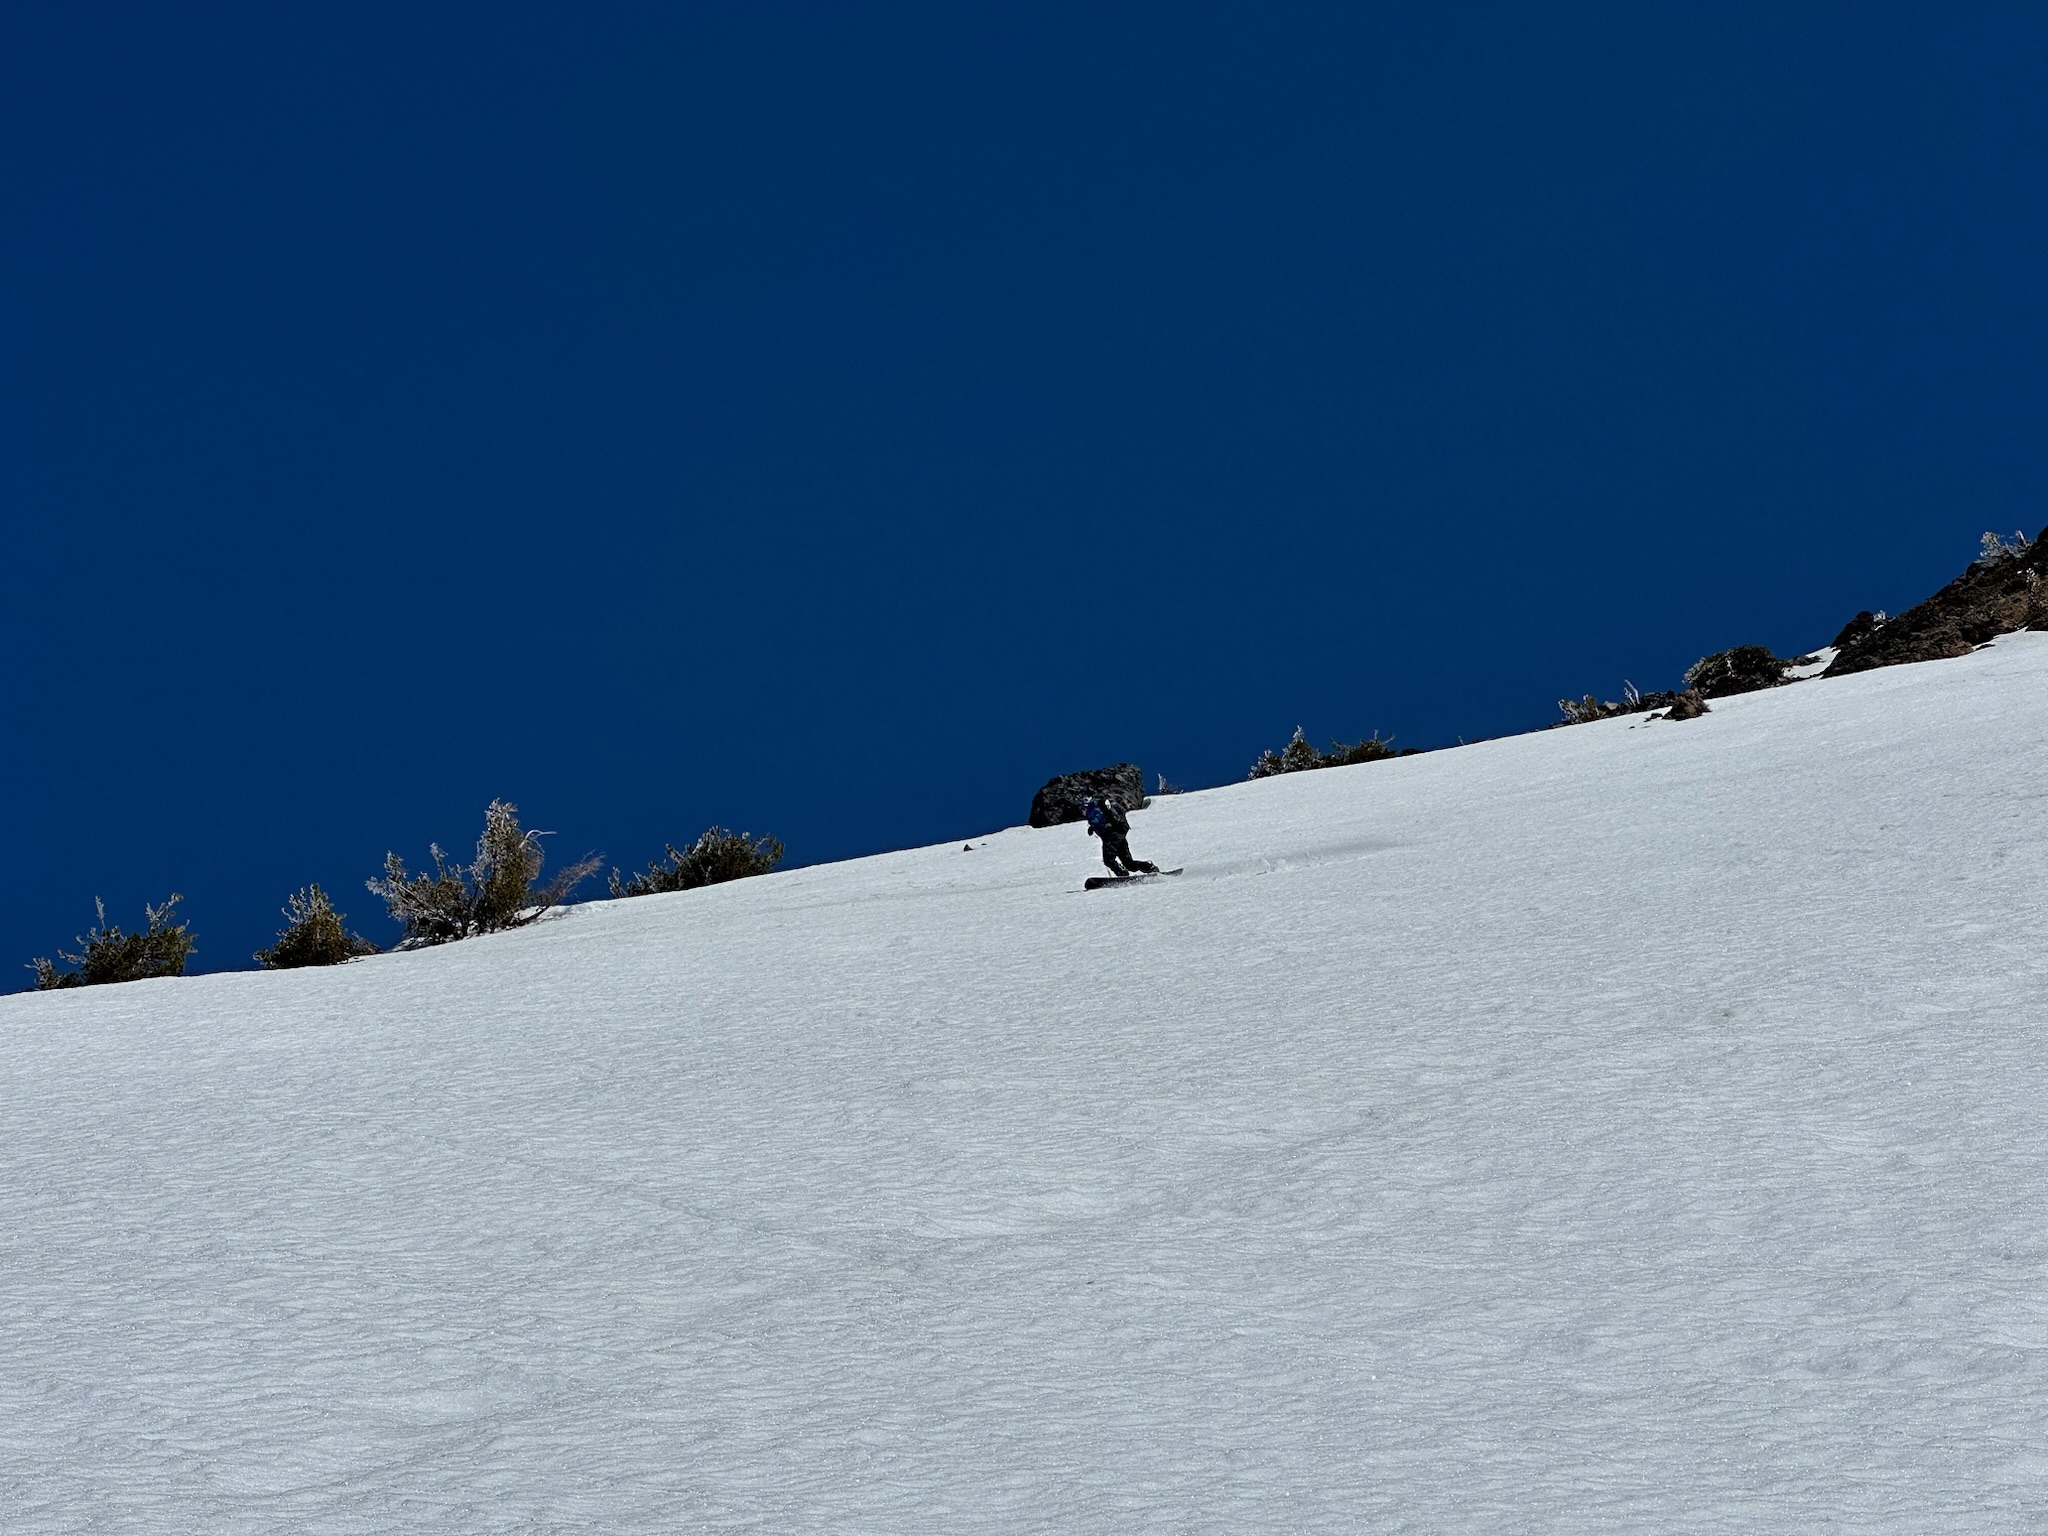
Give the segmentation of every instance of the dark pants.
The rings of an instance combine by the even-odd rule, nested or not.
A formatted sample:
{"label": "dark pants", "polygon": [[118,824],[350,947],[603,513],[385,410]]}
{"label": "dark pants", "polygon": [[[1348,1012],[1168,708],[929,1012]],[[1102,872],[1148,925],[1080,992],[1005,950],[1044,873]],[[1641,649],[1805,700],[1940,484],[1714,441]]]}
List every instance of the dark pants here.
{"label": "dark pants", "polygon": [[1158,873],[1158,865],[1135,859],[1130,851],[1126,833],[1113,827],[1105,826],[1096,832],[1102,843],[1102,855],[1105,866],[1114,874],[1124,876],[1137,872]]}

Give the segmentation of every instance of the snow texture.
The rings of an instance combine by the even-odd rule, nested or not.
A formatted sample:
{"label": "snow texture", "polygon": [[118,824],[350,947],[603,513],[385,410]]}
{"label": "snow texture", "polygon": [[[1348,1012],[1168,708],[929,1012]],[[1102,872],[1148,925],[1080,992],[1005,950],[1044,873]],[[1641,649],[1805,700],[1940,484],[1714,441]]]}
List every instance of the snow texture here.
{"label": "snow texture", "polygon": [[671,896],[571,908],[533,929],[326,971],[223,975],[0,1000],[0,1526],[8,1532],[1758,1532],[2042,1532],[2048,1513],[2048,635],[2018,635],[1968,657],[1733,697],[1683,725],[1630,718],[1159,800],[1133,824],[1137,851],[1188,871],[1109,902],[1079,894],[1099,861],[1079,825],[992,836]]}
{"label": "snow texture", "polygon": [[1823,674],[1840,653],[1837,647],[1828,646],[1795,660],[1785,671],[1785,678],[1789,681],[1806,680]]}

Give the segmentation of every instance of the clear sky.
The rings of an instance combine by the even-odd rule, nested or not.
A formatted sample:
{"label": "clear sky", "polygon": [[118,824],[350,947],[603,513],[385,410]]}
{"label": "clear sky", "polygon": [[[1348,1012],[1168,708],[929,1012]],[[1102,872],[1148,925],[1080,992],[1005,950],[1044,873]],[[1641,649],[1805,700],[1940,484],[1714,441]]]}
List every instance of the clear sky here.
{"label": "clear sky", "polygon": [[0,677],[10,708],[0,787],[13,811],[0,890],[0,967],[67,945],[103,895],[117,921],[180,889],[207,970],[246,965],[291,888],[320,880],[373,938],[393,934],[362,885],[387,851],[468,850],[491,796],[513,798],[559,850],[640,864],[713,822],[780,835],[805,863],[1015,824],[1048,774],[1128,758],[1191,787],[1233,779],[1294,729],[1428,747],[1545,724],[1560,694],[1670,685],[1699,654],[1742,642],[1808,650],[1861,607],[1906,607],[1968,563],[1980,532],[2047,522],[2048,10],[2023,5],[529,5],[497,4],[0,4]]}

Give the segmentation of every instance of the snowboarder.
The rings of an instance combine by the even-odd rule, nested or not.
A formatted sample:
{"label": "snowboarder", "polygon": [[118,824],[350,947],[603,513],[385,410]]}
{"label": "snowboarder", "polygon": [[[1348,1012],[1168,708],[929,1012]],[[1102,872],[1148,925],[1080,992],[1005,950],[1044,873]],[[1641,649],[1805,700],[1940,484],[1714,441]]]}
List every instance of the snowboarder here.
{"label": "snowboarder", "polygon": [[1118,878],[1128,878],[1137,873],[1156,874],[1161,872],[1156,864],[1134,858],[1128,844],[1129,821],[1122,805],[1115,796],[1102,798],[1084,797],[1080,804],[1091,834],[1101,839],[1103,863]]}

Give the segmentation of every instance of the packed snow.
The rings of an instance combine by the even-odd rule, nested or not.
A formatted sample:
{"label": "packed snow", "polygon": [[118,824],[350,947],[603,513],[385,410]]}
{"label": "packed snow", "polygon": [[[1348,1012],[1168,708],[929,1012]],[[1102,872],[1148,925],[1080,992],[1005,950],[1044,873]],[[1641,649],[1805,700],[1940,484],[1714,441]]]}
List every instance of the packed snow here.
{"label": "packed snow", "polygon": [[1079,827],[1028,829],[666,897],[572,907],[531,930],[324,971],[220,975],[0,1000],[0,1527],[9,1532],[1758,1532],[2042,1532],[2048,1503],[2048,635],[2021,634],[1968,657],[1728,698],[1691,723],[1623,719],[1160,800],[1133,819],[1133,849],[1186,875],[1088,895],[1096,848]]}
{"label": "packed snow", "polygon": [[1788,681],[1798,681],[1816,677],[1826,672],[1839,655],[1839,648],[1831,645],[1794,660],[1783,672]]}

